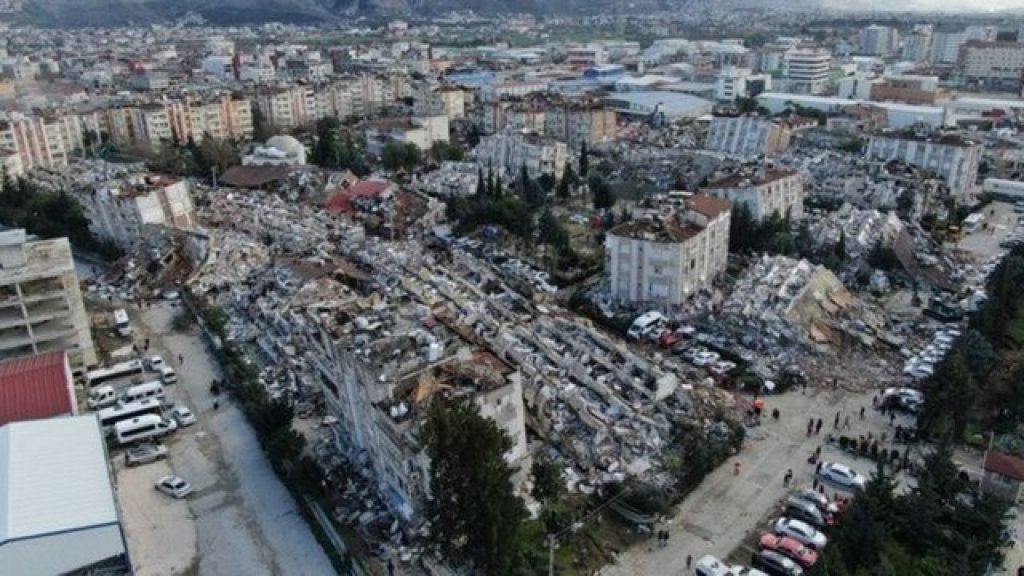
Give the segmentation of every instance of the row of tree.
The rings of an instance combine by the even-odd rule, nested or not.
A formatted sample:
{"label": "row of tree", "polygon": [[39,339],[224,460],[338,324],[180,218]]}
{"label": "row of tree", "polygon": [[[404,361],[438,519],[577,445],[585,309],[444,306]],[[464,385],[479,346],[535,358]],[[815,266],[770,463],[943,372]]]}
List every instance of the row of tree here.
{"label": "row of tree", "polygon": [[184,144],[168,141],[163,142],[160,147],[149,155],[147,163],[150,170],[179,176],[206,179],[222,174],[229,168],[240,163],[240,159],[236,145],[230,141],[216,138],[206,135],[197,143],[193,139]]}
{"label": "row of tree", "polygon": [[87,251],[108,259],[120,257],[121,251],[112,241],[94,236],[89,228],[89,222],[76,198],[66,192],[44,189],[32,180],[22,177],[13,180],[4,168],[0,177],[0,223],[5,226],[23,228],[30,233],[45,238],[67,237],[75,248]]}
{"label": "row of tree", "polygon": [[923,382],[922,387],[926,395],[919,425],[922,431],[933,436],[950,435],[955,441],[980,439],[967,434],[971,430],[993,430],[998,433],[1015,433],[1024,420],[1024,295],[1019,291],[1024,282],[1024,248],[1013,249],[994,271],[987,284],[987,299],[972,317],[967,331],[956,343],[950,353],[936,368],[934,375]]}
{"label": "row of tree", "polygon": [[832,576],[953,576],[988,573],[989,568],[1000,565],[1007,504],[997,498],[977,493],[969,480],[957,470],[947,443],[942,443],[926,457],[914,491],[897,494],[895,482],[880,463],[865,490],[856,497],[844,513],[815,572]]}

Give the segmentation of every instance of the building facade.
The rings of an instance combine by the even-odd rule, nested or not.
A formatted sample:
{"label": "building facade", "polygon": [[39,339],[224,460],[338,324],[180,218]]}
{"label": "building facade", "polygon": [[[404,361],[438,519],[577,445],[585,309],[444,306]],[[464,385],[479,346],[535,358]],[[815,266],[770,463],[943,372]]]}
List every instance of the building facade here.
{"label": "building facade", "polygon": [[531,178],[537,178],[544,173],[559,179],[570,159],[570,155],[567,145],[563,142],[533,133],[509,131],[484,137],[474,150],[473,154],[478,163],[485,166],[493,167],[498,173],[510,178],[517,178],[524,165]]}
{"label": "building facade", "polygon": [[788,216],[794,219],[800,218],[803,214],[803,202],[805,195],[802,176],[796,171],[772,168],[753,170],[745,170],[718,180],[701,189],[701,193],[731,201],[734,205],[745,204],[756,221],[761,221],[776,213],[780,216]]}
{"label": "building facade", "polygon": [[783,73],[790,91],[809,94],[822,94],[827,87],[831,60],[831,54],[828,50],[815,48],[811,49],[796,48],[785,52],[783,63]]}
{"label": "building facade", "polygon": [[682,304],[691,295],[697,291],[710,288],[714,280],[726,267],[728,250],[730,217],[730,202],[705,196],[691,196],[681,209],[658,207],[655,214],[643,214],[610,230],[606,236],[605,245],[610,292],[613,297],[629,302],[674,305]]}
{"label": "building facade", "polygon": [[131,247],[143,236],[146,225],[156,225],[185,230],[194,228],[196,223],[188,180],[177,180],[163,175],[147,174],[137,174],[118,180],[98,183],[74,192],[90,222],[90,230],[97,236],[111,240],[124,249]]}
{"label": "building facade", "polygon": [[962,79],[967,82],[981,84],[988,87],[1007,88],[1019,91],[1024,77],[1024,43],[1019,42],[979,41],[971,40],[960,46],[957,63],[959,72]]}
{"label": "building facade", "polygon": [[953,134],[945,134],[933,135],[909,130],[878,133],[870,137],[866,153],[869,158],[886,161],[897,160],[918,168],[929,171],[941,178],[949,189],[951,195],[961,200],[968,200],[975,189],[982,149],[980,144]]}
{"label": "building facade", "polygon": [[58,351],[66,351],[73,371],[77,372],[96,364],[97,360],[68,240],[64,238],[45,240],[30,240],[22,229],[0,230],[0,360],[26,355]]}
{"label": "building facade", "polygon": [[705,145],[705,149],[728,153],[739,156],[773,155],[779,153],[788,147],[790,139],[790,131],[787,126],[767,118],[752,116],[743,116],[733,117],[717,116],[712,119]]}

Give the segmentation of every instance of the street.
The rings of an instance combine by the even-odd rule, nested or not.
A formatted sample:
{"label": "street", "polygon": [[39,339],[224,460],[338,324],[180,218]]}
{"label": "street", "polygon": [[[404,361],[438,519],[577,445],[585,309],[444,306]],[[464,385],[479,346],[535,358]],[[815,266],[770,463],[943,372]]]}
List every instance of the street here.
{"label": "street", "polygon": [[[197,329],[187,334],[172,332],[170,323],[181,307],[162,302],[141,312],[142,324],[138,339],[151,338],[150,352],[160,353],[178,372],[178,384],[168,387],[168,399],[190,406],[199,419],[197,424],[176,432],[166,443],[170,449],[169,460],[118,472],[119,490],[131,552],[138,575],[197,573],[202,576],[275,574],[280,575],[319,575],[335,573],[332,565],[299,513],[296,503],[278,479],[260,449],[257,437],[242,413],[222,394],[219,408],[215,411],[209,390],[210,382],[220,374]],[[153,480],[172,471],[192,483],[195,492],[185,501],[175,501],[152,490]]]}

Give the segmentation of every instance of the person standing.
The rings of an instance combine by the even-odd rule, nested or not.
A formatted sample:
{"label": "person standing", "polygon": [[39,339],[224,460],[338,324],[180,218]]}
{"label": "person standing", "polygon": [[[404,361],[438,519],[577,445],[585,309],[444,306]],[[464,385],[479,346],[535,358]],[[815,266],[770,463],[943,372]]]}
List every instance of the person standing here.
{"label": "person standing", "polygon": [[838,430],[840,421],[841,412],[837,412],[835,416],[833,428],[837,430]]}
{"label": "person standing", "polygon": [[859,418],[862,420],[866,419],[865,418],[865,407],[862,406],[860,409],[859,414]]}
{"label": "person standing", "polygon": [[792,469],[788,469],[784,477],[783,481],[784,487],[788,487],[793,475]]}
{"label": "person standing", "polygon": [[820,432],[820,431],[823,425],[823,420],[820,418],[818,418],[815,428],[815,434],[821,433]]}
{"label": "person standing", "polygon": [[741,464],[739,461],[735,461],[737,462],[734,462],[733,470],[734,476],[738,476],[740,474],[741,470]]}

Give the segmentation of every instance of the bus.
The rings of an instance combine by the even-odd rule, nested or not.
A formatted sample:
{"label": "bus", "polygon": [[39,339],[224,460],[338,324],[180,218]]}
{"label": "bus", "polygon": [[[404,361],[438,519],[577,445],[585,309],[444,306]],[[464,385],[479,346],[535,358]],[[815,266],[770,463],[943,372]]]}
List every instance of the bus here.
{"label": "bus", "polygon": [[160,416],[163,412],[161,400],[154,398],[144,399],[100,410],[97,415],[101,429],[106,433],[110,432],[116,423],[125,420],[148,414],[152,414]]}
{"label": "bus", "polygon": [[144,369],[143,364],[141,360],[136,359],[130,361],[119,363],[107,368],[102,368],[90,371],[86,375],[86,381],[89,387],[91,388],[104,382],[118,378],[142,373]]}

